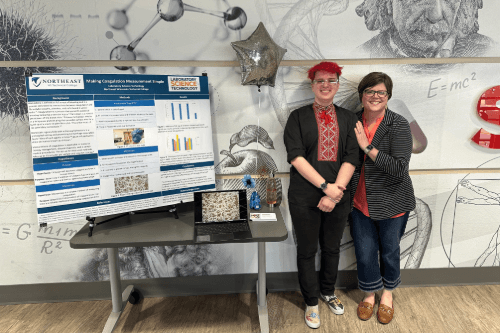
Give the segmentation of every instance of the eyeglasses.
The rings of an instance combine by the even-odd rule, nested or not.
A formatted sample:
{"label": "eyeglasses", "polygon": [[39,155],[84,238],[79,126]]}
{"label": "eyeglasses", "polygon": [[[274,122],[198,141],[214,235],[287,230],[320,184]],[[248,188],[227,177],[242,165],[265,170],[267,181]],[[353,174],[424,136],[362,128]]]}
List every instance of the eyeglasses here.
{"label": "eyeglasses", "polygon": [[368,90],[364,90],[364,94],[366,94],[368,96],[374,96],[376,94],[380,97],[386,97],[388,96],[388,92],[386,91],[378,91],[372,90],[366,89]]}
{"label": "eyeglasses", "polygon": [[337,79],[330,79],[328,80],[312,80],[313,85],[314,84],[323,85],[325,82],[331,85],[333,85],[338,84],[339,80]]}

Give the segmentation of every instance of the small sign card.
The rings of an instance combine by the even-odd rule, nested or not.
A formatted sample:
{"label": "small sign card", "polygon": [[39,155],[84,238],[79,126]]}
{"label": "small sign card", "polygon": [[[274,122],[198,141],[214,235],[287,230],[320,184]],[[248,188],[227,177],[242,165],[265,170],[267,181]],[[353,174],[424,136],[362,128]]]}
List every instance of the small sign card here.
{"label": "small sign card", "polygon": [[276,214],[274,213],[250,213],[250,220],[253,221],[277,221]]}

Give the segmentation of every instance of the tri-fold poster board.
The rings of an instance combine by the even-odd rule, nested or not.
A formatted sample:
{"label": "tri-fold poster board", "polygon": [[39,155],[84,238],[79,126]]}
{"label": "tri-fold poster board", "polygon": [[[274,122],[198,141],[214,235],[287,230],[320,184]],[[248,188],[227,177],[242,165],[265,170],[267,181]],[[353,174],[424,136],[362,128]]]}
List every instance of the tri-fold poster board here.
{"label": "tri-fold poster board", "polygon": [[118,74],[27,74],[26,79],[27,95],[38,218],[39,225],[127,212],[193,201],[193,192],[215,189],[214,161],[208,81],[208,76],[189,76]]}

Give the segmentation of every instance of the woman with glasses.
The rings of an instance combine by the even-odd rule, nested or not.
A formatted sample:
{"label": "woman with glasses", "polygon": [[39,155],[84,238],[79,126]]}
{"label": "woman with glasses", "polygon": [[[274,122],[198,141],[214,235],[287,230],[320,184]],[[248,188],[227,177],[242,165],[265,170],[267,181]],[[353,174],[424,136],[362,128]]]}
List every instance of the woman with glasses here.
{"label": "woman with glasses", "polygon": [[[296,237],[298,277],[300,288],[306,304],[305,321],[310,328],[320,327],[318,300],[320,296],[327,304],[332,312],[339,315],[344,313],[343,305],[335,294],[335,285],[338,269],[340,243],[350,210],[349,182],[359,159],[359,150],[354,131],[357,119],[354,113],[333,104],[333,99],[339,88],[339,79],[342,69],[334,62],[322,62],[309,69],[308,75],[315,98],[314,103],[297,109],[290,114],[284,132],[284,141],[287,152],[287,161],[292,164],[290,172],[290,184],[288,194],[290,212]],[[321,249],[321,259],[319,277],[319,285],[315,264],[318,241]]]}
{"label": "woman with glasses", "polygon": [[401,283],[400,272],[400,241],[405,229],[409,214],[416,206],[413,187],[409,174],[409,164],[412,151],[412,137],[408,120],[387,108],[387,103],[392,95],[392,80],[386,73],[372,72],[363,78],[358,86],[358,92],[363,108],[357,115],[359,120],[356,125],[355,133],[361,154],[359,163],[350,182],[350,188],[353,199],[353,206],[350,218],[350,228],[354,243],[357,262],[358,282],[359,289],[365,292],[365,296],[358,306],[357,312],[359,319],[366,320],[371,319],[375,302],[375,292],[383,289],[377,313],[377,319],[385,325],[392,320],[394,313],[392,291]]}

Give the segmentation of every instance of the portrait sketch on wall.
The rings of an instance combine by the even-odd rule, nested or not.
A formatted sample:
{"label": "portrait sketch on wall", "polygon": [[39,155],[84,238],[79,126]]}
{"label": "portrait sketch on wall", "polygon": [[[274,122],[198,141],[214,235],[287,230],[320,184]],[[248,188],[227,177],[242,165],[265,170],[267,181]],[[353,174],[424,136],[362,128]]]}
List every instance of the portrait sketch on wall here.
{"label": "portrait sketch on wall", "polygon": [[356,14],[364,18],[364,22],[368,30],[380,32],[379,34],[361,45],[356,50],[360,57],[377,58],[450,58],[487,56],[495,46],[493,39],[479,33],[478,11],[483,8],[483,0],[420,1],[408,0],[364,0],[362,4],[356,7]]}
{"label": "portrait sketch on wall", "polygon": [[[479,23],[478,18],[479,12],[483,7],[483,0],[420,1],[406,0],[364,0],[362,4],[356,7],[356,14],[363,18],[367,29],[371,31],[377,31],[378,35],[358,46],[351,55],[356,58],[452,58],[498,56],[499,49],[498,44],[490,37],[479,33]],[[452,64],[433,65],[429,64],[405,65],[405,70],[411,73],[417,73],[447,70],[456,66]]]}

